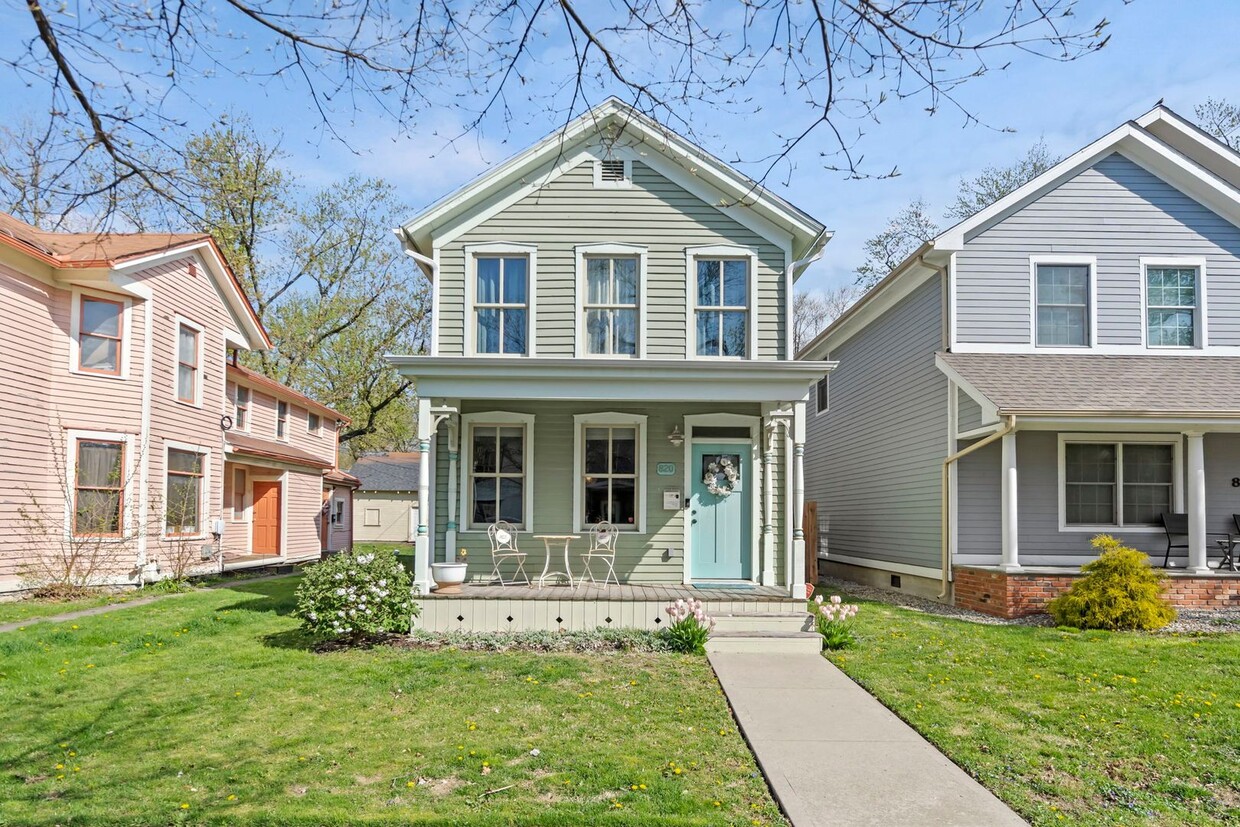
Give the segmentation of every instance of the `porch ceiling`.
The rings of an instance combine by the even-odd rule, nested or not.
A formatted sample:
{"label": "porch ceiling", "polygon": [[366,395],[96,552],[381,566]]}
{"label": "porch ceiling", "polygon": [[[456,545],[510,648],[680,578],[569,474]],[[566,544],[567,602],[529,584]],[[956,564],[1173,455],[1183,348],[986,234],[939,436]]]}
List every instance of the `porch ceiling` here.
{"label": "porch ceiling", "polygon": [[804,361],[637,359],[626,360],[526,357],[386,356],[401,375],[414,380],[420,397],[434,398],[570,400],[614,401],[699,401],[764,402],[801,400],[811,386],[835,367],[836,362]]}

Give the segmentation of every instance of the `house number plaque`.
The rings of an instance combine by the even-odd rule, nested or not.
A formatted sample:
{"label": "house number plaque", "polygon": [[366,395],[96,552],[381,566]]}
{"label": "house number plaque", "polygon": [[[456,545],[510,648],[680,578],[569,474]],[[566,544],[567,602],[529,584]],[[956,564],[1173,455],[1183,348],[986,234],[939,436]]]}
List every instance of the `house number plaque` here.
{"label": "house number plaque", "polygon": [[656,474],[660,476],[674,476],[676,472],[676,465],[673,463],[658,463],[656,466]]}

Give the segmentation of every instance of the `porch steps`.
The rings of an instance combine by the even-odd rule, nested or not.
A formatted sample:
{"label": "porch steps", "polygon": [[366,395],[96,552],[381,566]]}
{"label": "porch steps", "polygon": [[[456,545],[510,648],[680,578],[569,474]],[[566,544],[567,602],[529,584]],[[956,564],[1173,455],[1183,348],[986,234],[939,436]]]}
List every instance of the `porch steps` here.
{"label": "porch steps", "polygon": [[709,654],[817,654],[821,651],[822,639],[816,632],[804,631],[719,631],[717,626],[715,631],[706,643],[706,649]]}
{"label": "porch steps", "polygon": [[812,617],[804,611],[794,613],[788,612],[778,612],[759,611],[755,612],[729,613],[714,615],[716,621],[715,634],[727,632],[791,632],[808,631],[812,629]]}

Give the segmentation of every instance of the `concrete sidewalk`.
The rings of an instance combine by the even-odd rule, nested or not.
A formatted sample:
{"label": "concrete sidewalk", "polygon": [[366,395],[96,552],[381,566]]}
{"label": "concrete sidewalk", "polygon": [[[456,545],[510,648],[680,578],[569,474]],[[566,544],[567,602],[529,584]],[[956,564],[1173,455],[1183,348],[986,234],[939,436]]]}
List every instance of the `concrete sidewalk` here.
{"label": "concrete sidewalk", "polygon": [[708,655],[742,730],[781,806],[795,827],[818,825],[865,825],[1001,827],[1026,824],[1014,812],[820,655],[716,653]]}

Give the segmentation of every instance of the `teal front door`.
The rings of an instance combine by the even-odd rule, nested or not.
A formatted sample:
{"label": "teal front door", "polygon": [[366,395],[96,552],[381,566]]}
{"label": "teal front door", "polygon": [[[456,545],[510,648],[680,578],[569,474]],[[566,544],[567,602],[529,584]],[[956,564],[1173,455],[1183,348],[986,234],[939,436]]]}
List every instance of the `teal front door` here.
{"label": "teal front door", "polygon": [[[693,580],[742,580],[751,578],[752,496],[750,487],[752,483],[751,450],[749,444],[705,443],[693,442],[692,464],[689,470],[692,480],[689,508],[690,530],[690,574]],[[709,474],[716,483],[713,493],[707,479]]]}

